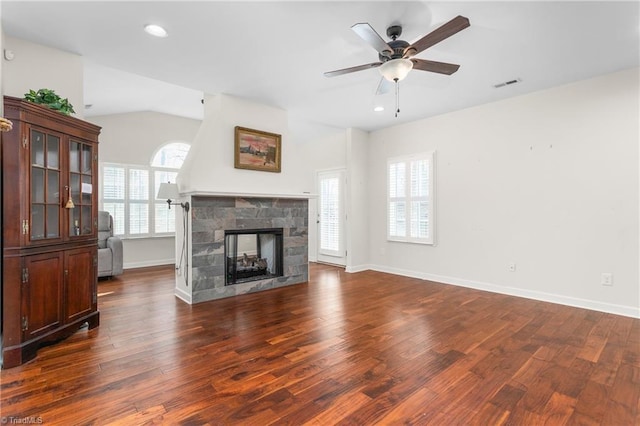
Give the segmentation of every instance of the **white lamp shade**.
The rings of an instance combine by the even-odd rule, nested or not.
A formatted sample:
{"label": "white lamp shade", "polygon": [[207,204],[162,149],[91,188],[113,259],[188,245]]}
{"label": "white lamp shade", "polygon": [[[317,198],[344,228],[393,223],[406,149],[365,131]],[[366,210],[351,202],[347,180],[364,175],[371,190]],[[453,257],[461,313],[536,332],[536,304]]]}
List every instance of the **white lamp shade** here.
{"label": "white lamp shade", "polygon": [[404,79],[413,67],[413,62],[408,59],[399,58],[390,60],[384,63],[379,67],[379,71],[386,80],[391,81],[400,81]]}
{"label": "white lamp shade", "polygon": [[178,189],[178,185],[174,183],[161,183],[157,195],[157,199],[162,200],[175,200],[180,197]]}

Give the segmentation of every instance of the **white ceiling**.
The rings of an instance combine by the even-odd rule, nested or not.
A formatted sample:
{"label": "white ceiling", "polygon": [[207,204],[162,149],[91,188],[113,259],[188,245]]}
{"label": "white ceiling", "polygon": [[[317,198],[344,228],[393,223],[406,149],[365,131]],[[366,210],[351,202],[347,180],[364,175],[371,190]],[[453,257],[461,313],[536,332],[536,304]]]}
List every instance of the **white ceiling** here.
{"label": "white ceiling", "polygon": [[[85,111],[85,117],[122,112],[151,110],[198,118],[202,117],[201,93],[224,93],[283,108],[296,118],[338,127],[372,130],[497,100],[640,65],[639,2],[513,2],[283,1],[279,2],[165,1],[104,1],[37,2],[1,1],[2,29],[8,35],[82,55],[85,59],[85,103],[93,106]],[[403,24],[402,39],[413,42],[459,14],[468,17],[472,26],[415,56],[419,58],[461,64],[460,70],[451,77],[415,70],[400,84],[400,116],[394,118],[394,93],[374,96],[380,77],[376,69],[330,78],[323,77],[323,72],[377,61],[377,52],[349,29],[354,23],[368,22],[386,39],[386,28],[392,24]],[[161,40],[142,32],[146,23],[158,23],[166,28],[170,36]],[[493,85],[517,78],[522,82],[497,89]],[[372,107],[382,103],[387,110],[376,113]]]}

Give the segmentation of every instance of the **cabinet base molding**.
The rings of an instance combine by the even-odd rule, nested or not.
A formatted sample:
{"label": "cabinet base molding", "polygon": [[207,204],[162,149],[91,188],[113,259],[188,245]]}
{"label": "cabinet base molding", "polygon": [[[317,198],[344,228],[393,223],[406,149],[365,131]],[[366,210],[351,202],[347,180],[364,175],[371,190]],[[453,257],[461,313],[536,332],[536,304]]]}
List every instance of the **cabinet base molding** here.
{"label": "cabinet base molding", "polygon": [[65,339],[75,333],[87,323],[89,330],[95,328],[99,325],[99,310],[64,326],[56,330],[20,344],[2,349],[2,368],[5,369],[18,366],[35,358],[40,347],[54,343]]}

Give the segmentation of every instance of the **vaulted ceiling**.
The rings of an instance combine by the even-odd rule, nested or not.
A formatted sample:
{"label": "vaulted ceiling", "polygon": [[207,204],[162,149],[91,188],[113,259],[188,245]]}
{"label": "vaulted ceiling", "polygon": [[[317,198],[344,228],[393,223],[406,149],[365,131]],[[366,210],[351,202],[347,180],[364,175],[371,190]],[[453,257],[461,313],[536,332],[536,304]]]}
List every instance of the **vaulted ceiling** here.
{"label": "vaulted ceiling", "polygon": [[[513,2],[283,1],[233,2],[211,1],[102,1],[5,1],[0,2],[3,31],[8,35],[81,55],[85,60],[85,104],[91,104],[85,116],[144,110],[152,110],[199,118],[202,114],[202,92],[233,95],[286,109],[292,118],[336,126],[372,130],[543,89],[640,65],[639,2]],[[394,118],[395,94],[374,95],[381,76],[376,68],[326,79],[322,72],[378,61],[378,53],[349,28],[355,23],[368,22],[386,40],[386,28],[394,23],[404,26],[401,38],[411,43],[459,14],[469,18],[471,26],[419,54],[417,58],[461,64],[459,71],[450,76],[414,70],[400,84],[400,115]],[[145,24],[158,23],[170,33],[167,38],[154,38],[142,31]],[[498,88],[494,86],[514,79],[520,82]],[[372,111],[379,104],[386,108],[381,112]]]}

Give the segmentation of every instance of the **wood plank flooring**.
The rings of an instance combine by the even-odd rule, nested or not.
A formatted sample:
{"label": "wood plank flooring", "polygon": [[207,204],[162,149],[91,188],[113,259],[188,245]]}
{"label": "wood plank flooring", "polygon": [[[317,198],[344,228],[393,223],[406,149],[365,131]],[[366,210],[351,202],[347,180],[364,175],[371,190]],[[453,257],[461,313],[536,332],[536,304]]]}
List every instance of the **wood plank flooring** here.
{"label": "wood plank flooring", "polygon": [[250,425],[361,425],[378,424],[439,425],[640,425],[640,320],[369,271],[350,275],[333,266],[310,264],[310,283],[190,306],[173,297],[173,268],[163,267],[128,270],[120,277],[99,283],[101,325],[93,330],[82,329],[68,339],[40,350],[35,361],[0,373],[1,415],[5,421],[25,418],[53,425],[119,424]]}

